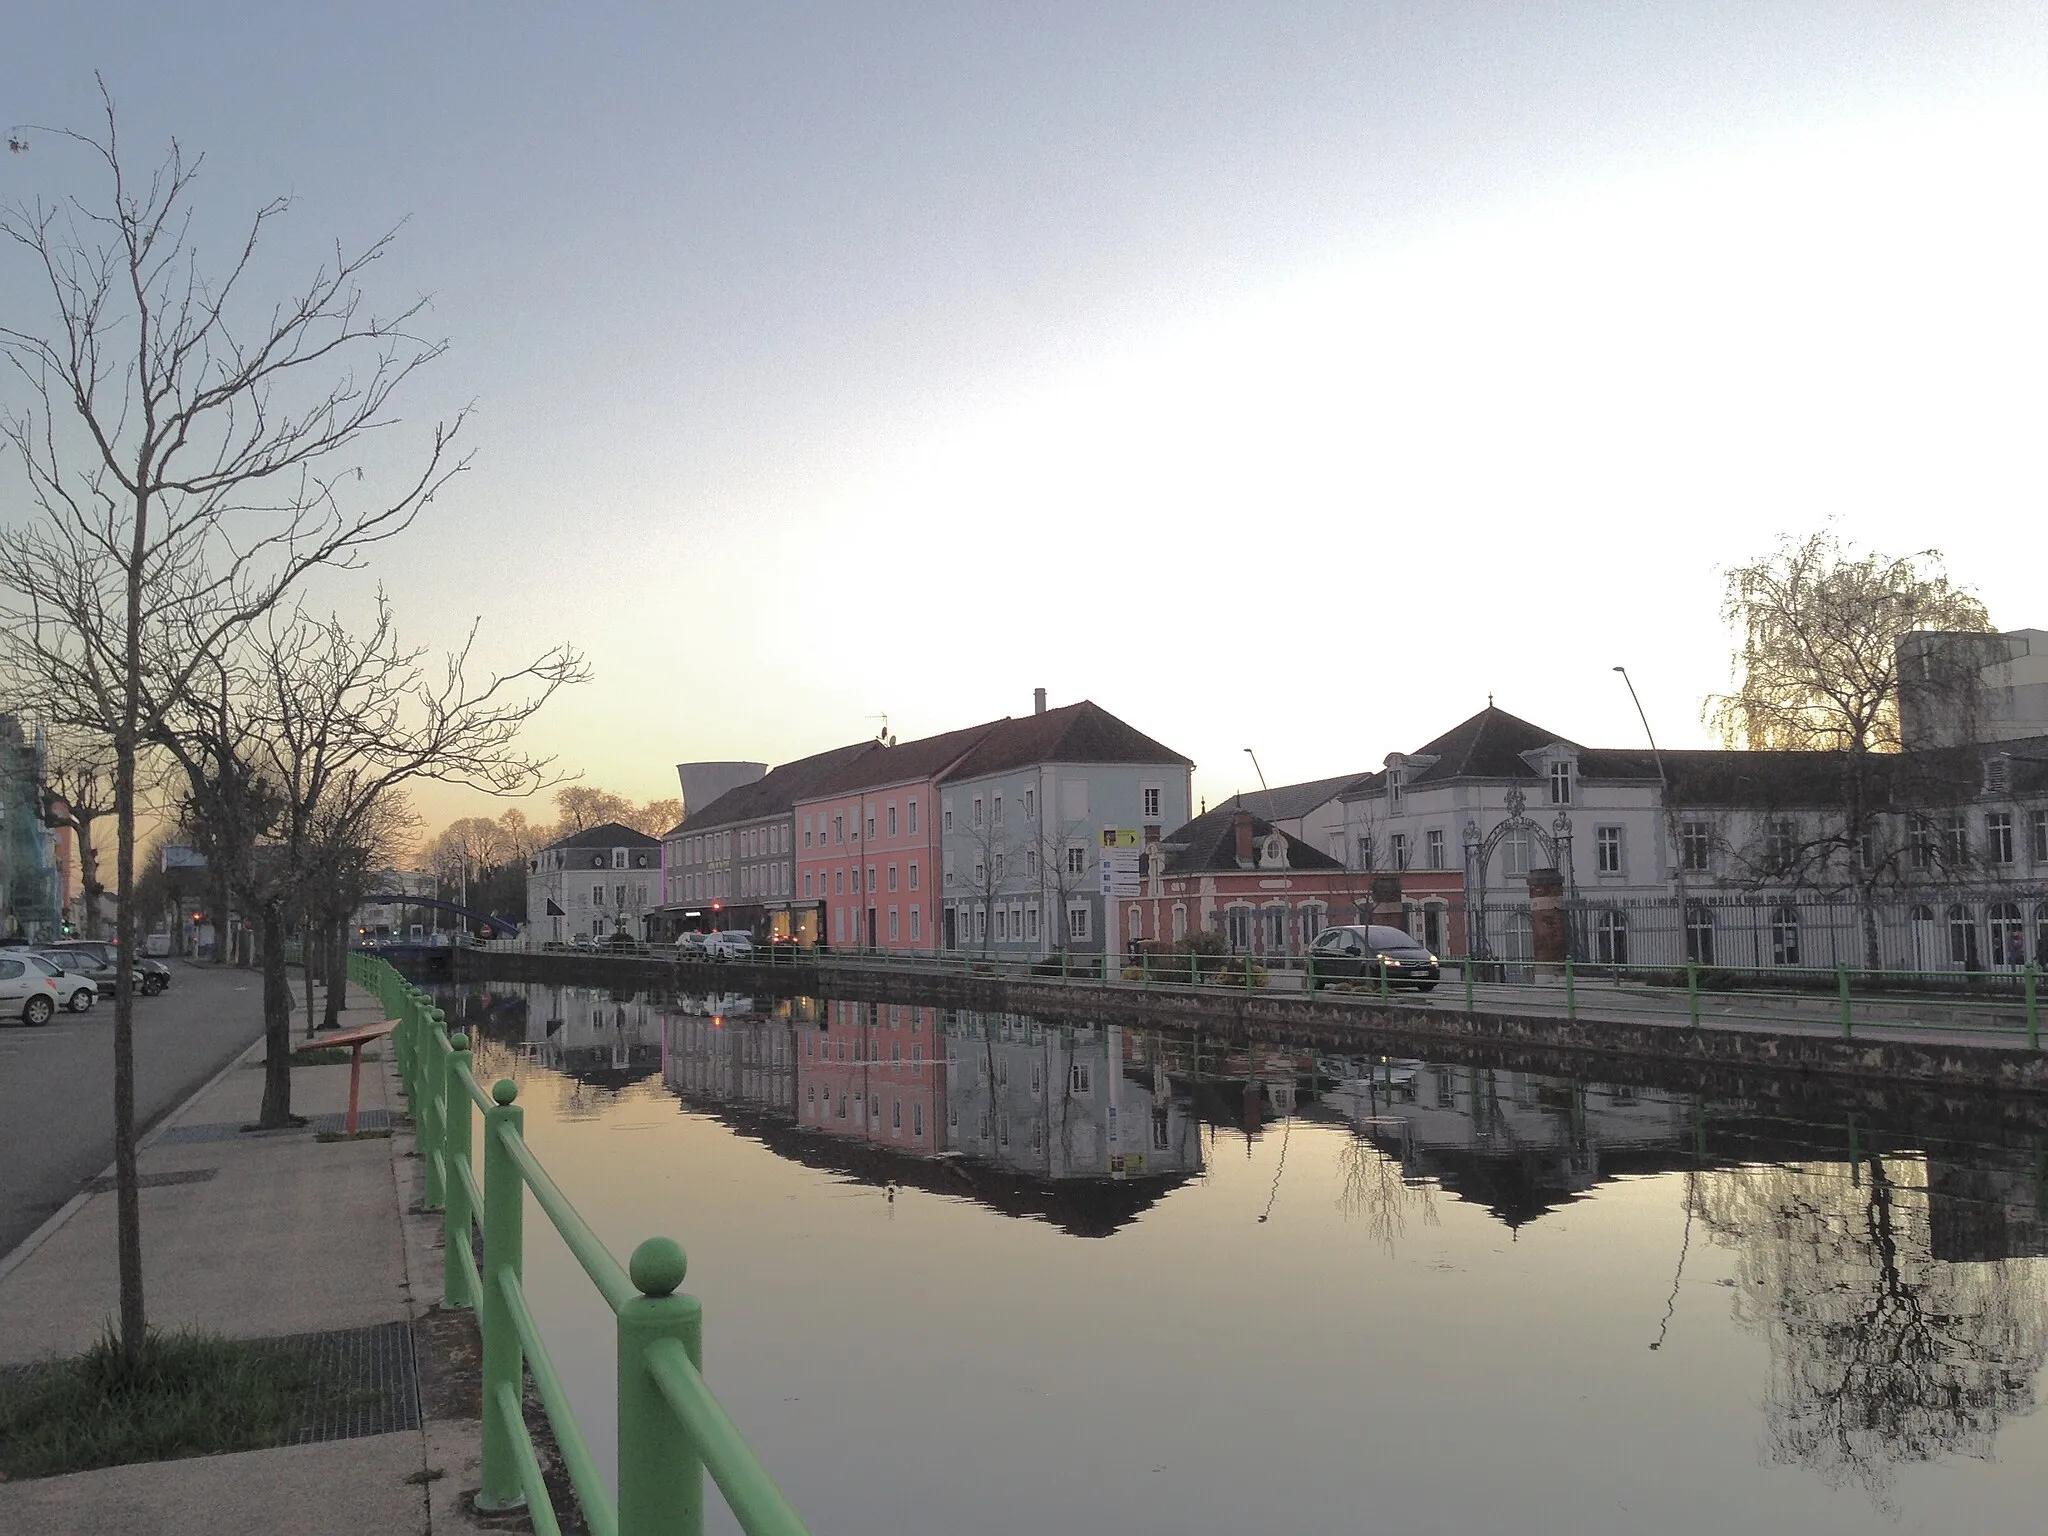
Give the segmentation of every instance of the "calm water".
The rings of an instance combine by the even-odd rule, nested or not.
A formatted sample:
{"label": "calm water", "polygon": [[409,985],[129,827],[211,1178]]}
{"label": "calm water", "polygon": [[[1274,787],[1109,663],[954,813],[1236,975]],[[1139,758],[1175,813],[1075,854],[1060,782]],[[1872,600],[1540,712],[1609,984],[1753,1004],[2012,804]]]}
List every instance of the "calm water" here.
{"label": "calm water", "polygon": [[[1866,1105],[1853,1117],[1820,1101],[1788,1109],[1478,1067],[1356,1060],[994,1015],[799,999],[645,998],[572,987],[460,991],[450,1011],[489,1042],[487,1071],[519,1080],[530,1142],[616,1253],[657,1232],[682,1241],[707,1315],[707,1376],[798,1506],[821,1533],[1282,1532],[1458,1533],[1996,1531],[2038,1529],[2047,1431],[2034,1408],[2048,1334],[2048,1237],[2039,1143],[2001,1129],[1992,1106],[1953,1106],[1933,1122]],[[610,1315],[539,1216],[529,1215],[528,1289],[602,1461],[612,1454]]]}

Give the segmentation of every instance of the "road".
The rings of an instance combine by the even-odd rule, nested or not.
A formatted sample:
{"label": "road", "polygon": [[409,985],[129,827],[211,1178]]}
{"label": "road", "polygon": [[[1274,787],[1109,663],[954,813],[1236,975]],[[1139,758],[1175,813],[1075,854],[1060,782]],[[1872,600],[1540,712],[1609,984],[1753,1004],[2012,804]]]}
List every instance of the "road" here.
{"label": "road", "polygon": [[[31,1030],[12,1020],[0,1027],[0,1252],[3,1256],[112,1162],[112,1110],[113,1006],[104,999],[87,1015],[58,1014],[48,1026]],[[195,966],[172,960],[173,985],[163,996],[136,999],[136,1096],[139,1125],[146,1130],[262,1033],[260,977],[255,972]]]}

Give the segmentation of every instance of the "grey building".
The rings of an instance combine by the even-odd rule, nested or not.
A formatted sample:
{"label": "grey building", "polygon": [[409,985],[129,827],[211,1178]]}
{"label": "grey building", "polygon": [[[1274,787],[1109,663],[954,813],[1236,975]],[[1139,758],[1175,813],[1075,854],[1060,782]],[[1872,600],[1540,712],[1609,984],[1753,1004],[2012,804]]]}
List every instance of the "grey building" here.
{"label": "grey building", "polygon": [[660,841],[622,824],[606,823],[559,839],[539,851],[530,863],[527,884],[528,935],[543,942],[603,938],[615,934],[645,937],[648,918],[658,909],[661,895]]}

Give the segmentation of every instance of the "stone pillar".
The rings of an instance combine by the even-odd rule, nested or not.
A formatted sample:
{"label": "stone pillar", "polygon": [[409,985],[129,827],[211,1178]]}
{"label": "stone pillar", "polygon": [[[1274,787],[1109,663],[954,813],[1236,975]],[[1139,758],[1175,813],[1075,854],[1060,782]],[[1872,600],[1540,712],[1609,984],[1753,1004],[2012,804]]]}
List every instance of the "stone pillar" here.
{"label": "stone pillar", "polygon": [[1405,918],[1402,899],[1402,885],[1399,875],[1394,873],[1375,873],[1370,883],[1371,901],[1371,923],[1405,929]]}
{"label": "stone pillar", "polygon": [[1539,868],[1530,870],[1528,877],[1533,958],[1538,976],[1560,977],[1569,950],[1562,873],[1556,868]]}

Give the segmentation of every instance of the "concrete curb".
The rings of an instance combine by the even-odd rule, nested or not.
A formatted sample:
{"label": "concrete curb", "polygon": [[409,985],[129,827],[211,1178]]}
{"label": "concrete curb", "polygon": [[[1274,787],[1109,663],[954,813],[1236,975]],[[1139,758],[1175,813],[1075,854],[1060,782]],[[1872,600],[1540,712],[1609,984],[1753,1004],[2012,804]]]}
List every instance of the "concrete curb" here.
{"label": "concrete curb", "polygon": [[[154,1144],[179,1116],[241,1066],[250,1054],[265,1044],[264,1035],[260,1035],[236,1054],[217,1072],[182,1100],[166,1109],[137,1139],[136,1150],[138,1156]],[[82,1188],[62,1206],[4,1256],[0,1256],[0,1281],[24,1263],[94,1197],[95,1192]],[[114,1176],[115,1166],[111,1161],[97,1177],[108,1178]]]}

